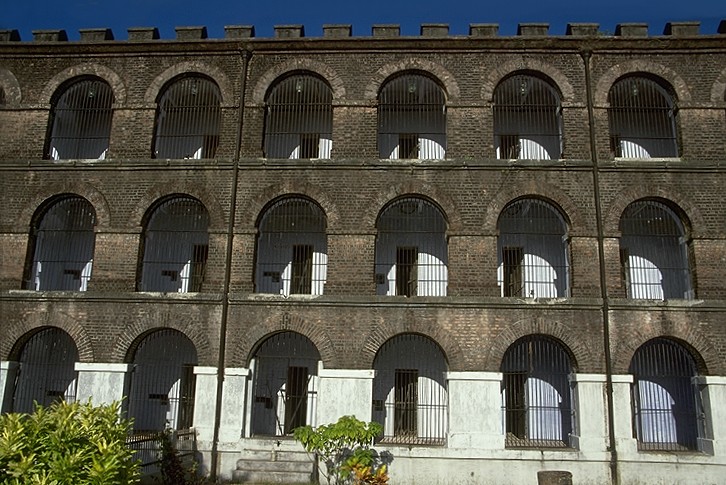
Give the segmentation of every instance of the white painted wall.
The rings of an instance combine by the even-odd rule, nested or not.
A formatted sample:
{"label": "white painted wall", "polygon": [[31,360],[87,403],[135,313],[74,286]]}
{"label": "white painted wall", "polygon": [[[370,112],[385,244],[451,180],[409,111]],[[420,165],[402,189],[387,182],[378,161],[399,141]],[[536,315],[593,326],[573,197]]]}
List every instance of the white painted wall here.
{"label": "white painted wall", "polygon": [[126,380],[127,373],[131,370],[131,364],[115,363],[83,363],[79,362],[75,364],[75,369],[78,373],[78,378],[77,399],[83,403],[90,398],[94,405],[107,404],[116,401],[120,401],[127,395]]}

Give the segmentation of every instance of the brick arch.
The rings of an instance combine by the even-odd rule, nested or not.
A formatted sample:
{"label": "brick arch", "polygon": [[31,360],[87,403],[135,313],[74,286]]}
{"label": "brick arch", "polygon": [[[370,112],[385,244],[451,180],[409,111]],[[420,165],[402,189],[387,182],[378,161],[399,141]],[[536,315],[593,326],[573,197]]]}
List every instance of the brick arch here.
{"label": "brick arch", "polygon": [[219,86],[223,106],[231,106],[234,104],[235,94],[232,84],[224,71],[215,66],[199,60],[181,62],[170,67],[156,77],[149,85],[144,96],[144,102],[148,105],[152,105],[156,104],[156,100],[164,85],[177,76],[184,74],[201,74],[209,77]]}
{"label": "brick arch", "polygon": [[110,86],[114,95],[114,107],[125,106],[126,102],[127,93],[125,85],[121,77],[113,70],[103,65],[95,63],[85,63],[70,67],[56,74],[45,86],[40,95],[39,102],[50,104],[53,96],[62,84],[75,77],[91,75],[96,76],[107,82]]}
{"label": "brick arch", "polygon": [[491,371],[499,370],[506,352],[518,339],[530,335],[544,335],[555,339],[566,349],[572,360],[572,367],[580,372],[599,368],[597,364],[603,357],[594,355],[594,350],[590,348],[582,337],[582,333],[573,325],[547,319],[543,317],[536,317],[523,320],[507,325],[492,341],[487,355],[484,362],[484,368]]}
{"label": "brick arch", "polygon": [[289,331],[305,336],[314,344],[326,368],[338,368],[338,361],[332,341],[323,327],[318,323],[306,320],[298,315],[287,313],[270,315],[264,320],[256,323],[239,339],[235,342],[229,342],[233,348],[231,361],[229,365],[233,367],[248,367],[258,348],[266,339],[275,334]]}
{"label": "brick arch", "polygon": [[458,99],[460,95],[459,87],[453,74],[440,64],[428,60],[417,58],[409,58],[387,64],[379,69],[372,77],[365,90],[365,100],[377,100],[379,91],[386,80],[394,74],[401,72],[412,70],[423,71],[433,76],[443,87],[448,101],[454,101]]}
{"label": "brick arch", "polygon": [[530,57],[522,57],[522,58],[506,62],[491,71],[488,76],[484,81],[481,90],[481,97],[485,102],[492,103],[495,89],[504,78],[521,71],[528,72],[541,73],[550,81],[555,84],[552,86],[557,90],[562,97],[562,104],[573,103],[575,94],[574,89],[565,74],[553,65],[538,58]]}
{"label": "brick arch", "polygon": [[711,92],[711,103],[716,106],[724,106],[726,103],[726,68],[724,68],[716,79],[712,87]]}
{"label": "brick arch", "polygon": [[29,199],[21,211],[15,225],[18,232],[24,232],[28,230],[34,217],[39,209],[47,201],[53,197],[66,194],[81,196],[90,202],[96,213],[96,231],[102,231],[109,228],[112,222],[111,219],[110,207],[104,195],[97,189],[88,183],[74,180],[67,180],[63,182],[50,184],[42,187]]}
{"label": "brick arch", "polygon": [[333,97],[333,101],[344,99],[346,95],[344,83],[340,75],[329,65],[319,61],[307,58],[298,58],[275,66],[267,70],[260,78],[252,91],[252,99],[253,103],[260,105],[264,104],[266,95],[270,88],[275,82],[279,78],[285,74],[300,71],[309,71],[323,78],[329,85],[332,91]]}
{"label": "brick arch", "polygon": [[173,181],[169,183],[160,183],[150,188],[140,199],[132,211],[127,224],[131,227],[141,227],[145,216],[157,201],[168,196],[178,195],[188,195],[197,199],[204,205],[208,212],[210,218],[209,231],[215,231],[226,230],[225,217],[224,211],[220,203],[214,194],[209,190],[199,184],[195,184]]}
{"label": "brick arch", "polygon": [[6,106],[13,106],[21,104],[22,94],[21,88],[17,79],[12,72],[4,68],[0,68],[0,86],[3,90],[5,95],[5,102]]}
{"label": "brick arch", "polygon": [[61,329],[71,336],[78,350],[80,362],[95,362],[96,351],[89,334],[80,322],[64,312],[55,311],[51,308],[43,308],[42,311],[26,314],[13,321],[12,317],[8,318],[3,325],[3,336],[0,340],[0,354],[3,360],[18,360],[22,348],[35,333],[43,328],[54,327]]}
{"label": "brick arch", "polygon": [[690,103],[691,97],[687,84],[679,74],[670,68],[646,58],[628,61],[620,63],[612,67],[604,73],[596,83],[594,91],[594,103],[596,107],[604,107],[608,106],[607,98],[612,85],[621,77],[631,74],[636,75],[639,73],[649,74],[659,77],[671,86],[676,98],[675,100],[682,104]]}

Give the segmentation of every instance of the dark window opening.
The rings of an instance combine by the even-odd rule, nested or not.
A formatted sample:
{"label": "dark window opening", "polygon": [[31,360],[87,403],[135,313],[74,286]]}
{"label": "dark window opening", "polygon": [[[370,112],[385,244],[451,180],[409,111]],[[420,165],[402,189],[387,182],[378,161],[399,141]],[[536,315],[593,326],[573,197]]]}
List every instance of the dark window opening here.
{"label": "dark window opening", "polygon": [[500,135],[499,140],[499,159],[515,159],[519,158],[519,139],[518,135]]}
{"label": "dark window opening", "polygon": [[522,274],[524,253],[522,247],[504,247],[502,251],[504,278],[504,297],[522,297],[523,281]]}
{"label": "dark window opening", "polygon": [[418,134],[399,134],[399,159],[419,159],[419,149]]}
{"label": "dark window opening", "polygon": [[209,247],[205,244],[202,245],[194,245],[193,248],[191,274],[191,279],[189,287],[189,292],[201,292],[206,272],[206,267]]}
{"label": "dark window opening", "polygon": [[394,424],[394,436],[417,436],[418,392],[418,369],[395,369],[394,398],[395,405]]}
{"label": "dark window opening", "polygon": [[313,248],[313,245],[293,245],[292,268],[291,294],[310,294],[312,289]]}
{"label": "dark window opening", "polygon": [[287,375],[285,401],[285,434],[290,434],[295,428],[306,425],[307,405],[308,393],[307,389],[308,385],[308,367],[292,366],[288,368]]}
{"label": "dark window opening", "polygon": [[319,151],[320,135],[318,134],[308,133],[310,134],[302,134],[300,144],[300,158],[305,159],[318,158]]}
{"label": "dark window opening", "polygon": [[406,297],[416,296],[418,279],[418,247],[398,247],[396,251],[396,294],[400,296],[408,296]]}

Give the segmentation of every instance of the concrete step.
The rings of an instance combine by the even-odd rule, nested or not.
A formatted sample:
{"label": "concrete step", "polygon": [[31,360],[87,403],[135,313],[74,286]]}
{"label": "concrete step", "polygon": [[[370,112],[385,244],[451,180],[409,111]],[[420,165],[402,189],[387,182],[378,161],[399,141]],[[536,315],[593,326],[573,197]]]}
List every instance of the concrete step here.
{"label": "concrete step", "polygon": [[252,449],[243,449],[240,455],[243,460],[291,461],[308,462],[312,462],[312,455],[299,451],[282,450],[274,449],[273,450],[267,449],[262,450]]}
{"label": "concrete step", "polygon": [[251,460],[242,459],[238,460],[236,469],[246,471],[274,471],[300,473],[310,473],[313,465],[311,461],[304,462],[300,461],[273,461]]}
{"label": "concrete step", "polygon": [[272,483],[295,484],[311,484],[311,475],[310,470],[306,473],[276,472],[272,471],[255,471],[235,470],[232,475],[233,479],[237,482],[244,483]]}

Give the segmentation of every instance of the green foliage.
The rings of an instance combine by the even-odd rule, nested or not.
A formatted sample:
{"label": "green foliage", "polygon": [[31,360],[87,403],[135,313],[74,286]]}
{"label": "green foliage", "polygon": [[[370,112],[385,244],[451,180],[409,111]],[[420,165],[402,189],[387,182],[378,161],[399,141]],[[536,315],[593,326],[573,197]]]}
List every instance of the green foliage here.
{"label": "green foliage", "polygon": [[58,402],[47,408],[38,405],[32,414],[11,413],[0,416],[0,484],[7,485],[33,484],[38,485],[124,485],[137,483],[139,479],[138,466],[126,444],[126,440],[130,427],[129,422],[119,418],[119,403],[96,407],[89,404]]}
{"label": "green foliage", "polygon": [[[353,416],[343,416],[336,423],[323,425],[315,429],[310,426],[296,428],[293,432],[295,439],[301,443],[308,452],[315,453],[326,464],[327,472],[326,476],[329,483],[343,484],[352,480],[357,484],[385,484],[387,480],[386,464],[379,464],[379,455],[371,446],[375,437],[381,434],[384,428],[378,423],[374,422],[366,423],[357,419]],[[368,481],[365,477],[378,477],[376,481]]]}
{"label": "green foliage", "polygon": [[195,462],[188,466],[185,466],[178,452],[174,446],[171,435],[172,431],[167,428],[160,436],[161,461],[160,466],[161,476],[161,480],[164,485],[200,485],[210,483],[203,477],[199,477],[197,471],[197,463]]}

